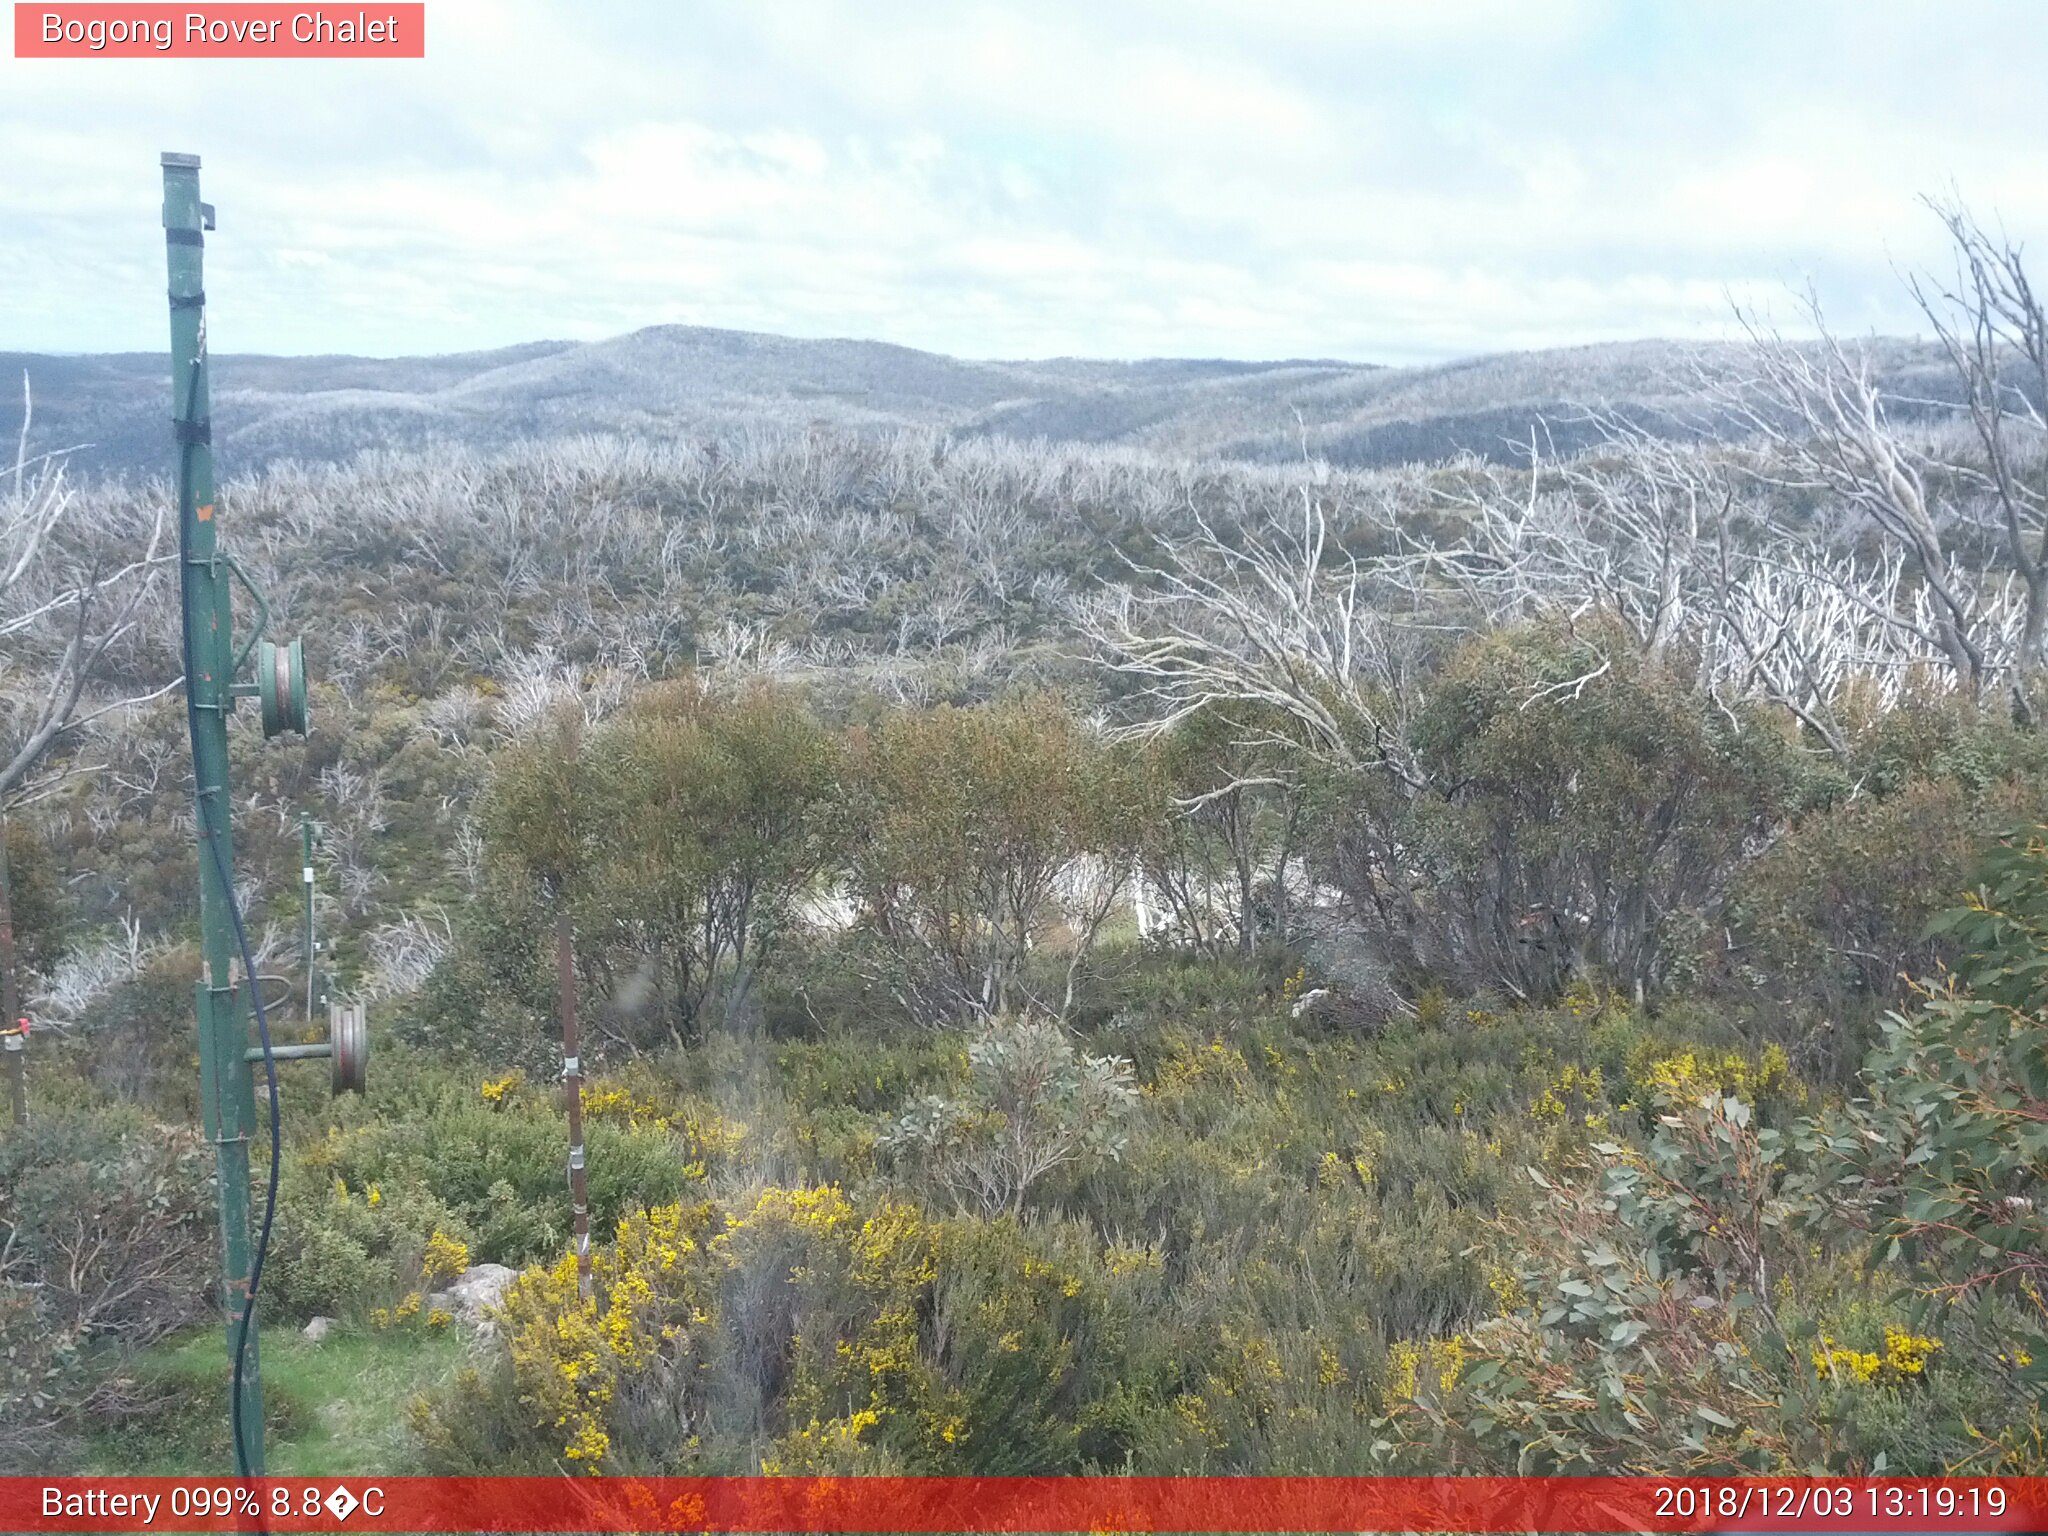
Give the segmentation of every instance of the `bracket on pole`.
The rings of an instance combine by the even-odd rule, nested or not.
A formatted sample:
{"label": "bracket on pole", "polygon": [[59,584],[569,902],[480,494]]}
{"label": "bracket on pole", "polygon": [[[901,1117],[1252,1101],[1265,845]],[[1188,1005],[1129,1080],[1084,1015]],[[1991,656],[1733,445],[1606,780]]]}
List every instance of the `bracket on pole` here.
{"label": "bracket on pole", "polygon": [[[278,1062],[325,1059],[331,1062],[331,1091],[336,1098],[346,1092],[365,1093],[369,1044],[365,1006],[360,1003],[333,1003],[329,1009],[329,1038],[324,1041],[273,1046],[269,1058]],[[260,1046],[247,1048],[244,1059],[253,1064],[266,1059]]]}

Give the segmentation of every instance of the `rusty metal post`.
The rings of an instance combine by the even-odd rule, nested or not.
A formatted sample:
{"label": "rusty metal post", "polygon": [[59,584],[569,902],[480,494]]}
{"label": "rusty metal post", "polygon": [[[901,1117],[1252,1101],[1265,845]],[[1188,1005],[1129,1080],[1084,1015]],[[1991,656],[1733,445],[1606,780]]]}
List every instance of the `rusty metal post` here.
{"label": "rusty metal post", "polygon": [[579,1298],[588,1299],[592,1290],[585,1148],[583,1130],[580,1042],[576,1005],[571,918],[562,897],[557,893],[555,922],[564,1060],[564,1077],[570,1141],[568,1167],[575,1249],[577,1257]]}
{"label": "rusty metal post", "polygon": [[19,1129],[27,1125],[25,1073],[26,1020],[20,1017],[15,944],[11,902],[11,873],[8,848],[8,821],[0,814],[0,1054],[4,1054],[13,1124]]}
{"label": "rusty metal post", "polygon": [[0,1030],[0,1056],[4,1056],[8,1071],[8,1085],[13,1125],[19,1130],[27,1128],[28,1119],[25,1074],[25,1060],[28,1031],[23,1023]]}

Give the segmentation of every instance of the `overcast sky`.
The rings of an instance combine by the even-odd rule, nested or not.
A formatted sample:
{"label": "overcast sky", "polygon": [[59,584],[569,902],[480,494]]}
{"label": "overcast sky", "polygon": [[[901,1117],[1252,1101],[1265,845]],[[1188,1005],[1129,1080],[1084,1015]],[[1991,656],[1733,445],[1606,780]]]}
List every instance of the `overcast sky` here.
{"label": "overcast sky", "polygon": [[1975,208],[2048,245],[2048,8],[2032,3],[1818,4],[1221,0],[652,3],[429,0],[425,61],[0,60],[0,350],[155,350],[165,343],[158,151],[197,151],[221,223],[207,250],[212,344],[226,351],[410,353],[605,336],[660,322],[876,338],[968,356],[1325,356],[1398,363],[1624,337],[1724,335],[1729,297],[1784,305],[1786,287],[1811,279],[1842,330],[1912,330],[1895,268],[1938,258],[1940,233],[1915,197],[1954,185]]}

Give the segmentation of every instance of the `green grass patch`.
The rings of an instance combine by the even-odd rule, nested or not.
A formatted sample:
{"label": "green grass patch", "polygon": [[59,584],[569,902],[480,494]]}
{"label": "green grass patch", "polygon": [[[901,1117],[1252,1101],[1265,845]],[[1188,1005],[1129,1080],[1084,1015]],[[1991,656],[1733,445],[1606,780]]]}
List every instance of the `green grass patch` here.
{"label": "green grass patch", "polygon": [[[265,1395],[266,1471],[275,1476],[399,1475],[419,1470],[406,1416],[414,1396],[451,1378],[466,1357],[465,1338],[452,1331],[337,1331],[315,1345],[293,1329],[277,1328],[263,1334],[261,1356]],[[146,1408],[93,1435],[84,1472],[114,1475],[177,1475],[224,1472],[233,1466],[227,1408],[229,1371],[222,1331],[211,1326],[165,1339],[139,1356],[133,1373],[151,1400]]]}

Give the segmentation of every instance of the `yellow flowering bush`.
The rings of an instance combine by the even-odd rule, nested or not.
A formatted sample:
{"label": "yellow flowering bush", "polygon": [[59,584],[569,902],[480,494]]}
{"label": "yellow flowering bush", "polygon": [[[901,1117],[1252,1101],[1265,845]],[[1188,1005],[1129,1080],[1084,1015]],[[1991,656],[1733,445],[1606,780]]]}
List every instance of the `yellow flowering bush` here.
{"label": "yellow flowering bush", "polygon": [[[524,1272],[504,1296],[505,1336],[514,1391],[531,1433],[567,1468],[593,1474],[669,1466],[680,1453],[673,1431],[741,1403],[774,1403],[777,1421],[790,1425],[766,1461],[792,1471],[872,1461],[860,1454],[876,1425],[927,1409],[918,1349],[919,1311],[934,1275],[933,1233],[915,1209],[892,1201],[858,1209],[838,1186],[767,1186],[741,1207],[672,1204],[634,1213],[620,1222],[611,1243],[593,1252],[590,1294],[579,1294],[575,1255]],[[426,1438],[444,1447],[461,1433],[444,1403]]]}
{"label": "yellow flowering bush", "polygon": [[1298,967],[1282,981],[1280,998],[1283,1009],[1291,1009],[1301,996],[1306,988],[1306,967]]}
{"label": "yellow flowering bush", "polygon": [[393,1307],[372,1309],[371,1316],[372,1324],[382,1330],[401,1326],[417,1317],[421,1313],[423,1299],[418,1291],[409,1293]]}
{"label": "yellow flowering bush", "polygon": [[1350,1379],[1339,1355],[1326,1345],[1318,1344],[1316,1348],[1317,1371],[1316,1378],[1319,1385],[1330,1387],[1341,1385]]}
{"label": "yellow flowering bush", "polygon": [[592,1475],[606,1471],[612,1440],[606,1421],[623,1383],[643,1374],[659,1359],[684,1360],[697,1343],[691,1331],[710,1323],[710,1296],[702,1262],[705,1236],[714,1218],[710,1207],[673,1204],[632,1214],[620,1222],[612,1246],[593,1255],[591,1294],[580,1295],[577,1261],[571,1252],[549,1267],[528,1269],[508,1289],[502,1303],[507,1345],[518,1396],[540,1430],[553,1433],[564,1461]]}
{"label": "yellow flowering bush", "polygon": [[423,1278],[430,1282],[450,1281],[466,1273],[470,1266],[470,1252],[467,1244],[436,1227],[427,1241],[421,1264]]}
{"label": "yellow flowering bush", "polygon": [[1842,1346],[1832,1334],[1822,1332],[1809,1356],[1816,1373],[1838,1382],[1900,1384],[1923,1377],[1934,1353],[1943,1347],[1942,1341],[1887,1324],[1884,1329],[1884,1347],[1881,1353]]}
{"label": "yellow flowering bush", "polygon": [[1448,1394],[1456,1385],[1469,1357],[1464,1338],[1454,1336],[1420,1341],[1397,1341],[1388,1348],[1387,1399],[1391,1402],[1416,1399],[1419,1392],[1427,1390]]}
{"label": "yellow flowering bush", "polygon": [[859,1441],[869,1426],[901,1416],[908,1423],[929,1407],[929,1374],[919,1356],[919,1310],[936,1275],[936,1235],[921,1214],[908,1204],[884,1199],[863,1216],[835,1186],[817,1189],[768,1189],[746,1215],[733,1217],[715,1243],[719,1256],[745,1288],[728,1296],[752,1297],[762,1285],[786,1285],[794,1291],[792,1315],[837,1318],[822,1331],[798,1330],[786,1398],[787,1421],[810,1427],[777,1443],[781,1453],[811,1467],[835,1447],[843,1451]]}
{"label": "yellow flowering bush", "polygon": [[682,1139],[685,1170],[691,1178],[702,1178],[718,1162],[732,1155],[745,1141],[747,1125],[727,1118],[709,1106],[676,1099],[672,1093],[665,1094],[651,1079],[630,1076],[625,1079],[585,1083],[581,1110],[590,1120],[616,1122],[630,1129],[670,1134]]}
{"label": "yellow flowering bush", "polygon": [[1152,1081],[1142,1088],[1143,1095],[1171,1102],[1215,1084],[1231,1095],[1240,1099],[1250,1093],[1252,1082],[1250,1066],[1241,1051],[1219,1039],[1201,1042],[1180,1038],[1170,1042],[1167,1055],[1157,1068]]}
{"label": "yellow flowering bush", "polygon": [[1605,1101],[1602,1073],[1598,1066],[1582,1069],[1575,1064],[1566,1064],[1544,1088],[1531,1106],[1531,1116],[1540,1121],[1558,1121],[1583,1118],[1590,1106]]}
{"label": "yellow flowering bush", "polygon": [[760,1471],[763,1476],[796,1476],[836,1474],[858,1471],[871,1476],[894,1470],[869,1432],[881,1422],[881,1413],[872,1409],[863,1409],[823,1422],[813,1417],[808,1425],[781,1438],[773,1450],[761,1459]]}
{"label": "yellow flowering bush", "polygon": [[1881,1357],[1876,1354],[1839,1346],[1832,1335],[1821,1334],[1818,1345],[1810,1354],[1816,1373],[1838,1380],[1866,1383],[1874,1379],[1883,1364]]}
{"label": "yellow flowering bush", "polygon": [[1899,1378],[1917,1377],[1923,1374],[1934,1352],[1944,1347],[1940,1340],[1888,1326],[1885,1331],[1885,1367]]}
{"label": "yellow flowering bush", "polygon": [[[379,1309],[392,1316],[409,1292],[434,1286],[467,1268],[471,1231],[457,1210],[411,1180],[365,1179],[352,1183],[345,1174],[328,1172],[335,1164],[331,1157],[304,1169],[287,1162],[270,1264],[266,1267],[265,1299],[284,1319],[320,1315],[364,1317]],[[332,1138],[321,1145],[331,1150],[343,1144]],[[449,1261],[459,1256],[461,1265],[450,1270]]]}
{"label": "yellow flowering bush", "polygon": [[[499,1445],[489,1464],[628,1475],[699,1468],[700,1444],[747,1435],[767,1473],[994,1471],[1067,1472],[1125,1457],[1137,1399],[1123,1394],[1119,1366],[1137,1345],[1152,1348],[1168,1295],[1164,1255],[1153,1245],[1103,1243],[1080,1224],[933,1220],[899,1199],[861,1198],[829,1185],[770,1185],[731,1205],[664,1206],[630,1216],[593,1256],[591,1293],[579,1296],[574,1258],[526,1271],[506,1294],[502,1328],[507,1376],[501,1391],[481,1377],[437,1397],[415,1417],[432,1467],[473,1469],[479,1441]],[[1327,1340],[1326,1358],[1264,1328],[1242,1327],[1200,1339],[1187,1355],[1190,1391],[1218,1402],[1218,1433],[1238,1435],[1306,1392],[1349,1392],[1352,1343]]]}
{"label": "yellow flowering bush", "polygon": [[1774,1044],[1766,1046],[1753,1062],[1739,1052],[1696,1049],[1657,1056],[1647,1044],[1639,1049],[1630,1071],[1641,1097],[1666,1104],[1693,1103],[1710,1094],[1731,1095],[1752,1103],[1775,1101],[1804,1106],[1810,1094],[1793,1072],[1784,1047]]}
{"label": "yellow flowering bush", "polygon": [[1528,1303],[1528,1294],[1522,1278],[1512,1270],[1498,1263],[1490,1263],[1484,1266],[1488,1289],[1493,1298],[1497,1312],[1504,1315],[1512,1313]]}
{"label": "yellow flowering bush", "polygon": [[[1120,1464],[1130,1447],[1129,1403],[1121,1394],[1142,1392],[1132,1352],[1159,1341],[1171,1291],[1167,1257],[1155,1246],[1102,1242],[1083,1222],[1014,1223],[949,1222],[935,1235],[930,1327],[923,1339],[918,1406],[900,1425],[897,1443],[912,1470],[1026,1474],[1080,1471],[1087,1464]],[[1226,1369],[1220,1338],[1187,1352],[1170,1384],[1193,1395],[1212,1390],[1201,1378]]]}

